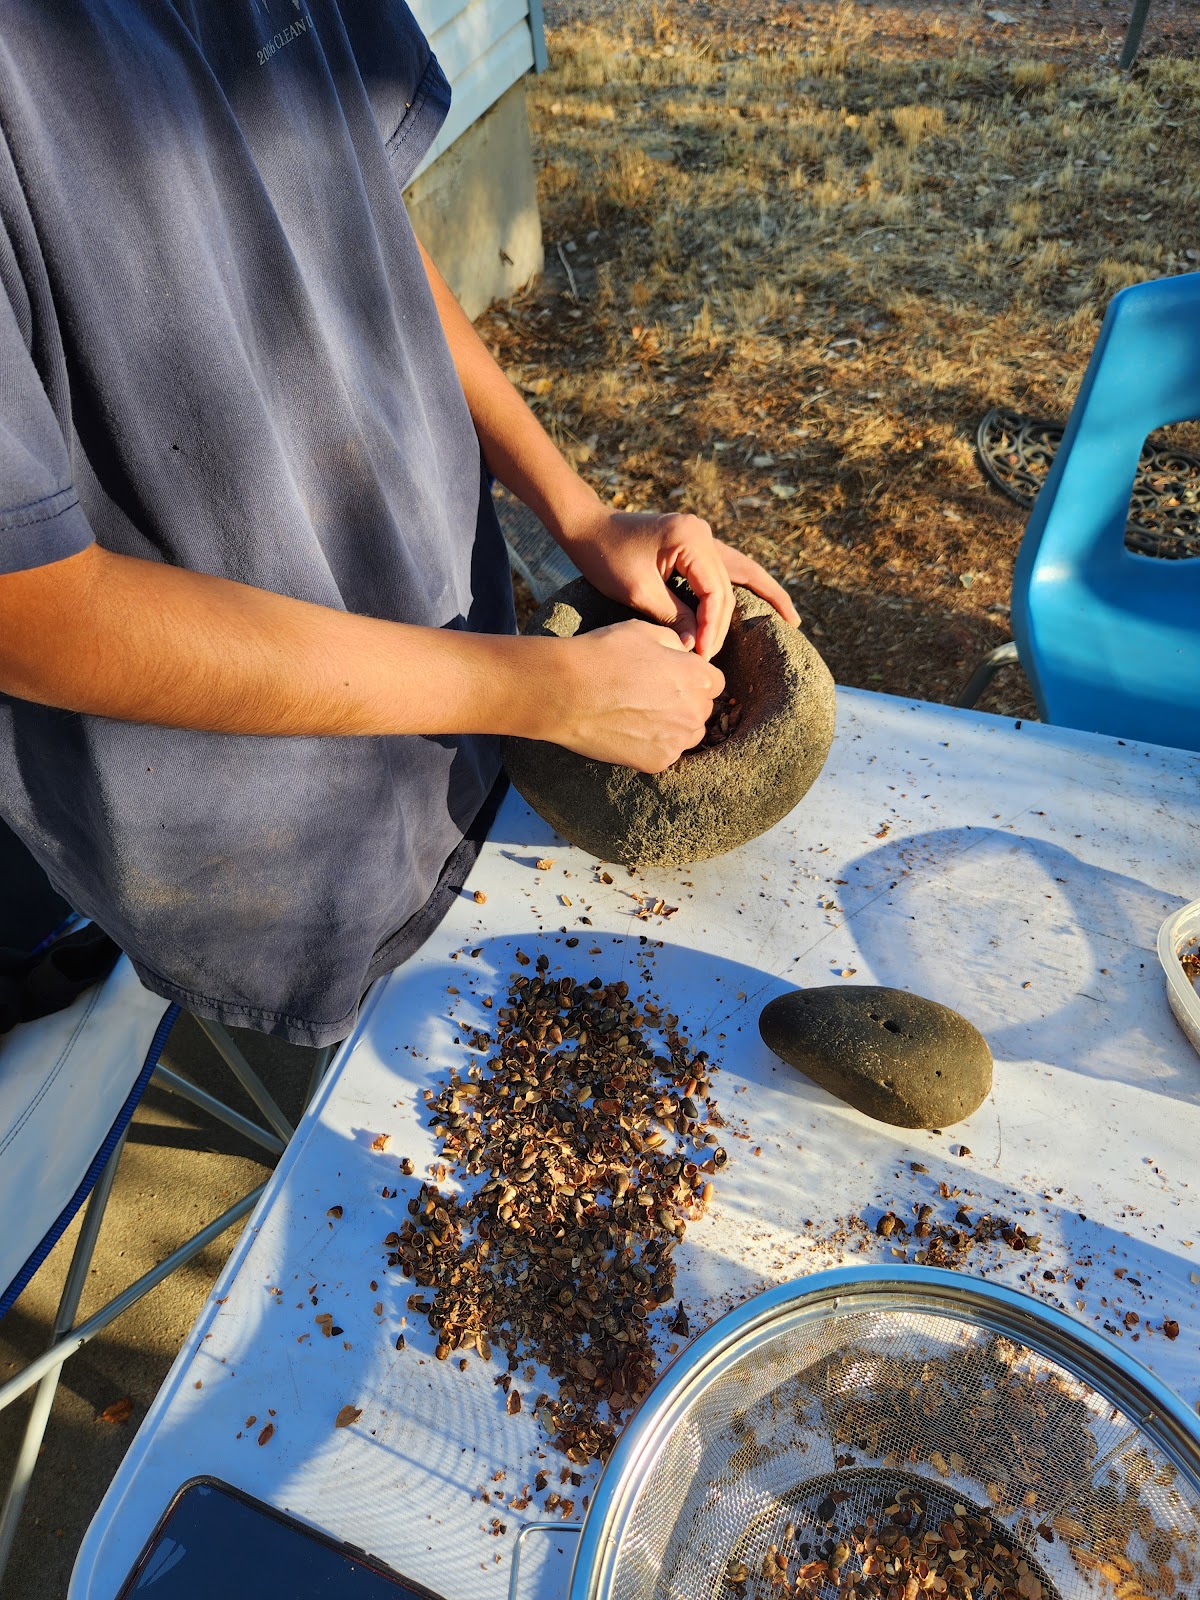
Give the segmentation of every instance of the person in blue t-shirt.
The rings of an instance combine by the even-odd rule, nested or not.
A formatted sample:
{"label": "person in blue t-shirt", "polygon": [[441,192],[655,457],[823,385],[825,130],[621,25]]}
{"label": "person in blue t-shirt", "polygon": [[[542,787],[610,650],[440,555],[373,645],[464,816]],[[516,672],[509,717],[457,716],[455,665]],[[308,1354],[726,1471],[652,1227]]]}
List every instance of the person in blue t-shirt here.
{"label": "person in blue t-shirt", "polygon": [[[447,112],[448,85],[406,6],[395,0],[179,0],[9,0],[0,19],[0,809],[68,900],[114,935],[150,986],[202,1014],[318,1044],[344,1036],[365,985],[429,932],[447,878],[462,874],[499,772],[495,734],[553,741],[598,759],[658,772],[699,740],[723,677],[712,663],[732,616],[731,582],[748,585],[797,622],[788,595],[758,564],[719,542],[697,516],[615,512],[571,469],[494,361],[412,233],[400,194]],[[486,480],[489,471],[530,506],[591,582],[649,617],[568,641],[514,637],[508,570]],[[667,584],[681,575],[699,601],[694,615]]]}

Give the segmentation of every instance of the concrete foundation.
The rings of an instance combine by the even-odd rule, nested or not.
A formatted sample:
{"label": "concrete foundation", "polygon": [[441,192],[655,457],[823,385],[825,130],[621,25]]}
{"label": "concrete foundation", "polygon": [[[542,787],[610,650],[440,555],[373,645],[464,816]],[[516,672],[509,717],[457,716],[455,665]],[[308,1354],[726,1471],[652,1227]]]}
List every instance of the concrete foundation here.
{"label": "concrete foundation", "polygon": [[544,255],[523,81],[516,83],[405,191],[405,199],[415,231],[467,313],[473,320],[495,300],[511,295],[542,269]]}

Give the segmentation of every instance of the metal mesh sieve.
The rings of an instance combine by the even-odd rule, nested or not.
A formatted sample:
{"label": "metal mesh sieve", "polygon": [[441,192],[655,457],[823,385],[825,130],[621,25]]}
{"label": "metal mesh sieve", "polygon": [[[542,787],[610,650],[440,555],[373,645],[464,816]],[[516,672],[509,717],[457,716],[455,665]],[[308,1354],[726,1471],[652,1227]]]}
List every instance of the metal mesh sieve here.
{"label": "metal mesh sieve", "polygon": [[571,1600],[915,1600],[943,1594],[959,1600],[1187,1600],[1200,1592],[1200,1452],[1184,1407],[1145,1372],[1085,1328],[1021,1295],[954,1274],[908,1268],[882,1274],[852,1268],[770,1291],[715,1324],[669,1369],[626,1432],[600,1479],[572,1573]]}

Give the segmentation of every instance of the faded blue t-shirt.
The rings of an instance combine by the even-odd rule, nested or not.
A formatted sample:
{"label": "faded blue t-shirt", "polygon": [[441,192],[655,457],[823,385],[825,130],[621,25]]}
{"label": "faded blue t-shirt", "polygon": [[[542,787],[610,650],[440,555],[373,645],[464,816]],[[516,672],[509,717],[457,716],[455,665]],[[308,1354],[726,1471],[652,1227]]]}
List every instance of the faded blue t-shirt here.
{"label": "faded blue t-shirt", "polygon": [[[398,0],[6,0],[0,12],[0,573],[49,563],[90,545],[218,575],[330,607],[432,627],[511,632],[511,587],[474,429],[439,322],[400,193],[447,113],[449,86],[409,12]],[[68,900],[114,935],[152,988],[203,1014],[317,1045],[345,1035],[367,979],[400,959],[437,916],[435,889],[492,789],[500,767],[493,741],[474,737],[264,738],[177,731],[67,713],[0,695],[0,809]]]}

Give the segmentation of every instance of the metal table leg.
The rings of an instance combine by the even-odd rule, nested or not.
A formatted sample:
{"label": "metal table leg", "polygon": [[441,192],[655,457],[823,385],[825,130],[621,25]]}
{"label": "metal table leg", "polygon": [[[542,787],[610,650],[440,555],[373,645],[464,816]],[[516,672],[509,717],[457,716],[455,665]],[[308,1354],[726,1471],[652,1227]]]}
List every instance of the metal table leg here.
{"label": "metal table leg", "polygon": [[1135,0],[1133,12],[1131,17],[1119,63],[1120,70],[1128,70],[1132,65],[1138,53],[1144,27],[1150,6],[1151,0]]}

